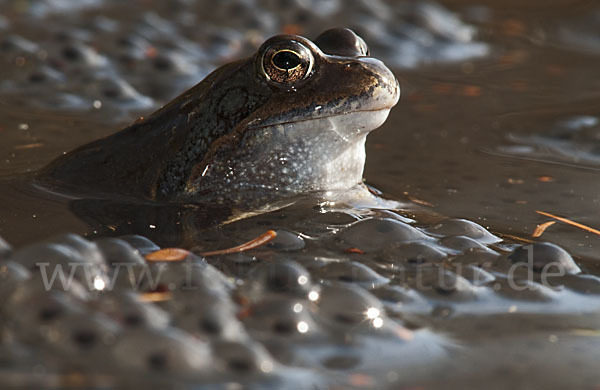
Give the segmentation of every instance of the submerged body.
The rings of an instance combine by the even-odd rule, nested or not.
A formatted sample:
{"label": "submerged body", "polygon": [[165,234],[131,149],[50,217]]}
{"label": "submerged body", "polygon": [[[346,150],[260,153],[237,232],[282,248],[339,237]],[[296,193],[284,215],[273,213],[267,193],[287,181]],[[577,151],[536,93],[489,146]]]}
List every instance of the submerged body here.
{"label": "submerged body", "polygon": [[349,29],[332,29],[320,35],[314,43],[303,37],[288,35],[280,35],[267,40],[253,57],[222,66],[198,84],[144,120],[108,137],[83,146],[56,160],[42,172],[42,176],[83,190],[156,200],[179,201],[205,201],[234,204],[265,199],[271,200],[305,193],[347,189],[361,182],[365,158],[364,142],[367,134],[382,124],[399,97],[399,87],[396,79],[383,63],[368,56],[368,49],[362,40]]}

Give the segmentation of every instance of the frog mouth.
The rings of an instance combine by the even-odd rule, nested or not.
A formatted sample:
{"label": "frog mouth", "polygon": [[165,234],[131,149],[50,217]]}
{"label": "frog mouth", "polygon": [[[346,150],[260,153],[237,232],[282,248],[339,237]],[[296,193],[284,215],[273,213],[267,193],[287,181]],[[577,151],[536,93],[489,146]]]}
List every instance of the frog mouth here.
{"label": "frog mouth", "polygon": [[283,121],[257,127],[257,129],[266,129],[271,128],[291,136],[303,136],[318,135],[323,139],[323,133],[328,131],[337,134],[338,138],[347,142],[352,142],[367,135],[370,132],[381,126],[388,117],[391,107],[387,108],[366,110],[359,110],[320,116],[315,116],[307,118]]}
{"label": "frog mouth", "polygon": [[351,142],[359,137],[364,136],[382,125],[388,117],[391,108],[383,109],[359,111],[350,112],[350,113],[327,116],[320,119],[322,121],[328,121],[330,125],[327,129],[333,131],[342,139],[347,142]]}
{"label": "frog mouth", "polygon": [[345,139],[353,138],[358,135],[364,135],[382,125],[388,117],[390,111],[398,102],[400,98],[400,88],[394,76],[390,72],[390,77],[379,81],[377,85],[361,94],[340,99],[333,99],[324,105],[312,104],[303,108],[280,113],[265,120],[250,121],[247,128],[263,129],[268,128],[289,128],[303,124],[310,123],[316,126],[334,130],[339,136]]}

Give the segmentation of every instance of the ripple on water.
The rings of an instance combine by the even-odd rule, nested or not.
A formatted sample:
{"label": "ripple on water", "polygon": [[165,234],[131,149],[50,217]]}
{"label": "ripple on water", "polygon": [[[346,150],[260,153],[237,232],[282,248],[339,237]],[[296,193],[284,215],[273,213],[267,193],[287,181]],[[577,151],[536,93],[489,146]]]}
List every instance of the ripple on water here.
{"label": "ripple on water", "polygon": [[513,145],[498,146],[498,150],[503,153],[534,159],[545,160],[551,162],[561,162],[578,166],[598,167],[600,163],[600,146],[599,142],[600,130],[600,121],[597,116],[589,115],[577,115],[554,119],[554,123],[543,126],[543,131],[531,134],[521,133],[512,133],[508,135],[509,141],[513,142]]}

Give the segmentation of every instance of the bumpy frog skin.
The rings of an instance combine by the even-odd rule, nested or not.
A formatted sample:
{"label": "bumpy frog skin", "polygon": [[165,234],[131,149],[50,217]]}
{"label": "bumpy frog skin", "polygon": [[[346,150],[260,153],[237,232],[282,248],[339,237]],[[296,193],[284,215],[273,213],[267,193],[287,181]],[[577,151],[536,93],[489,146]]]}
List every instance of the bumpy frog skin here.
{"label": "bumpy frog skin", "polygon": [[44,170],[43,175],[82,189],[157,200],[196,201],[243,203],[252,200],[292,196],[304,193],[347,189],[361,182],[365,158],[364,142],[368,133],[382,124],[399,98],[399,83],[382,62],[368,56],[368,50],[363,40],[347,29],[332,29],[323,33],[313,42],[300,36],[280,35],[268,39],[252,57],[225,65],[214,71],[201,82],[144,120],[108,137],[83,146],[56,160]]}

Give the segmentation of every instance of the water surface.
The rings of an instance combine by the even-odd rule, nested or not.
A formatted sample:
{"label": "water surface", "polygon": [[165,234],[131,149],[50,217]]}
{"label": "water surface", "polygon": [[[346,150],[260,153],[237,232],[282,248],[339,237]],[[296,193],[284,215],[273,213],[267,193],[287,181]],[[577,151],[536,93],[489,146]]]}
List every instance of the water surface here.
{"label": "water surface", "polygon": [[[152,1],[127,3],[108,1],[83,1],[77,8],[65,8],[62,1],[10,2],[0,7],[0,139],[0,235],[17,248],[70,231],[93,238],[124,233],[143,233],[162,246],[176,245],[203,250],[222,248],[248,240],[271,228],[281,231],[282,242],[249,255],[211,260],[224,274],[238,281],[239,289],[252,299],[257,293],[249,287],[263,287],[259,266],[292,260],[319,286],[332,289],[314,316],[321,327],[330,331],[290,342],[276,331],[292,298],[273,297],[272,306],[240,320],[253,338],[266,347],[277,363],[295,368],[288,378],[310,378],[315,371],[337,385],[354,387],[418,385],[424,388],[510,387],[593,388],[600,380],[597,373],[599,236],[563,223],[551,224],[539,239],[531,236],[537,225],[551,220],[535,211],[545,211],[598,229],[600,192],[600,79],[596,76],[600,58],[600,6],[593,1],[509,2],[446,0],[438,6],[425,2],[351,2],[340,8],[340,1],[292,2],[285,7],[267,2],[228,2],[206,13],[212,2],[179,1],[179,8]],[[407,208],[397,211],[323,213],[311,203],[300,203],[288,209],[207,230],[201,229],[206,213],[182,213],[176,209],[79,201],[32,186],[32,174],[57,156],[77,146],[113,132],[160,106],[204,77],[213,67],[252,52],[266,37],[281,31],[298,32],[314,38],[323,28],[339,25],[354,27],[366,40],[374,54],[395,71],[402,87],[402,99],[383,126],[368,137],[365,179],[388,198],[403,201]],[[584,273],[559,279],[566,288],[519,292],[506,288],[505,265],[482,266],[483,260],[504,261],[519,242],[548,241],[567,249]],[[376,332],[348,331],[358,342],[332,340],[328,321],[335,306],[349,307],[362,300],[385,310],[392,327]],[[432,246],[446,252],[434,263],[436,271],[448,267],[453,289],[426,291],[411,283],[415,257]],[[483,241],[477,251],[457,248],[456,231],[436,225],[446,217],[472,220],[506,241]],[[425,247],[404,246],[406,221],[424,235]],[[482,281],[457,271],[457,264],[474,265],[479,273],[492,279]],[[400,245],[382,250],[389,231]],[[365,250],[367,254],[347,253],[350,246]],[[414,331],[410,343],[401,329]],[[377,222],[355,222],[366,216]],[[460,236],[469,228],[459,224]],[[264,333],[266,323],[275,330]]]}

